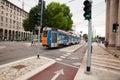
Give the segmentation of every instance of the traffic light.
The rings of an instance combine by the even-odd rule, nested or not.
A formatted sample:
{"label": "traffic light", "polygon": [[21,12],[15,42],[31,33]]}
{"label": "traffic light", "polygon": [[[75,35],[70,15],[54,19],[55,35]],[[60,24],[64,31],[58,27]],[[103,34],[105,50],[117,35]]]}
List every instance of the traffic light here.
{"label": "traffic light", "polygon": [[85,0],[83,4],[84,4],[84,9],[82,9],[86,12],[82,15],[85,17],[85,20],[90,20],[91,18],[91,6],[92,6],[90,1],[89,0]]}
{"label": "traffic light", "polygon": [[43,1],[43,13],[45,10],[45,1]]}
{"label": "traffic light", "polygon": [[118,23],[114,23],[113,26],[112,32],[116,33],[119,25]]}
{"label": "traffic light", "polygon": [[36,25],[40,25],[40,13],[35,13],[34,16],[34,20]]}
{"label": "traffic light", "polygon": [[39,0],[38,5],[41,5],[42,4],[42,0]]}
{"label": "traffic light", "polygon": [[[44,0],[39,0],[38,4],[40,6],[40,9],[41,9],[41,4],[43,7],[42,7],[42,11],[44,12],[45,9],[45,1]],[[40,11],[41,11],[41,10]]]}

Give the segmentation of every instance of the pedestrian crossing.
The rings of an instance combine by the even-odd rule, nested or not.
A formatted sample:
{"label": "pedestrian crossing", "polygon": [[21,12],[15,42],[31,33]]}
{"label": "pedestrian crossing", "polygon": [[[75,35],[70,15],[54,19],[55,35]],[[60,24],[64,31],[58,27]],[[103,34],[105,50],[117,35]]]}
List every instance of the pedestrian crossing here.
{"label": "pedestrian crossing", "polygon": [[83,44],[77,44],[75,45],[64,48],[58,50],[60,51],[67,52],[69,53],[73,52],[81,47]]}
{"label": "pedestrian crossing", "polygon": [[6,46],[2,45],[4,46],[0,46],[0,49],[6,48]]}
{"label": "pedestrian crossing", "polygon": [[120,60],[114,57],[110,54],[107,54],[103,56],[104,55],[94,55],[93,53],[91,60],[91,64],[92,66],[96,66],[102,68],[108,69],[109,70],[116,71],[120,72]]}
{"label": "pedestrian crossing", "polygon": [[[120,59],[115,57],[107,51],[99,46],[95,45],[97,44],[92,44],[94,45],[92,54],[91,55],[91,62],[90,60],[91,64],[91,67],[96,67],[101,69],[108,70],[113,72],[117,72],[120,73]],[[85,59],[86,62],[87,60],[87,55],[86,53],[84,60]]]}

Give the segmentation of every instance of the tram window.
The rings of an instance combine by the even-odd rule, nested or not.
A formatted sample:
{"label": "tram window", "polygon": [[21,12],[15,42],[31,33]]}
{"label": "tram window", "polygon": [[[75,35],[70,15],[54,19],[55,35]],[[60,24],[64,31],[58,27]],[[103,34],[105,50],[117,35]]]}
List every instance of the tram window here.
{"label": "tram window", "polygon": [[47,31],[44,31],[43,36],[43,37],[47,37]]}

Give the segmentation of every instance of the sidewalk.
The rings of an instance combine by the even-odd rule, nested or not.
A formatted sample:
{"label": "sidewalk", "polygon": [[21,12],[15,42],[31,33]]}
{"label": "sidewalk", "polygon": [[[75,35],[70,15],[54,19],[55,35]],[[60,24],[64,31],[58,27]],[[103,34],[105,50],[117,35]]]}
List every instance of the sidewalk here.
{"label": "sidewalk", "polygon": [[86,73],[86,63],[87,53],[85,56],[81,66],[80,67],[76,75],[74,80],[120,80],[120,59],[113,56],[110,52],[111,52],[110,49],[108,49],[106,50],[103,45],[99,44],[101,45],[97,45],[96,43],[91,44],[93,45],[93,51],[91,57],[91,71],[90,73]]}
{"label": "sidewalk", "polygon": [[8,64],[0,65],[0,80],[26,80],[30,78],[32,76],[36,74],[50,66],[55,63],[55,61],[51,59],[43,57],[40,56],[39,60],[35,55],[34,57],[32,57],[24,59],[18,61],[12,62]]}

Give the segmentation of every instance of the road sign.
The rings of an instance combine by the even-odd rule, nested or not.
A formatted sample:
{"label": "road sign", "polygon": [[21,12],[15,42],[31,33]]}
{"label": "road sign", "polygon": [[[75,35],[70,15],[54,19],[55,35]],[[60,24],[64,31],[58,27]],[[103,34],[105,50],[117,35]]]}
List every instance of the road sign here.
{"label": "road sign", "polygon": [[82,34],[82,31],[79,32]]}

